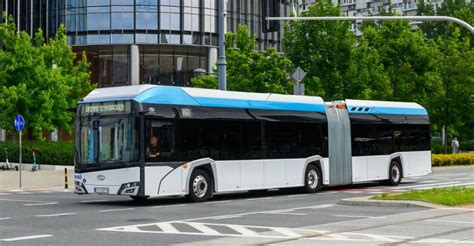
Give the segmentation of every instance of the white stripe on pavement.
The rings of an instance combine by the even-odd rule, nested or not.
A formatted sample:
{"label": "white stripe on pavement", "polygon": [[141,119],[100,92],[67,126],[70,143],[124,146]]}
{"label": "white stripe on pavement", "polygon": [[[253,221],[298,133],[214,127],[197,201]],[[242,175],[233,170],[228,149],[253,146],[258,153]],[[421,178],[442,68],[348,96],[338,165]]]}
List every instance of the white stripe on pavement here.
{"label": "white stripe on pavement", "polygon": [[180,233],[174,226],[169,223],[160,223],[156,225],[164,232],[171,233]]}
{"label": "white stripe on pavement", "polygon": [[249,236],[253,236],[258,235],[257,232],[250,230],[245,227],[237,225],[226,225],[226,226],[235,231],[243,235]]}
{"label": "white stripe on pavement", "polygon": [[52,202],[50,201],[46,201],[30,200],[16,199],[12,199],[0,198],[0,201],[7,201],[20,202],[24,202],[39,203],[43,203]]}
{"label": "white stripe on pavement", "polygon": [[388,188],[389,189],[395,190],[400,189],[414,188],[430,186],[434,187],[434,186],[450,184],[455,184],[460,182],[440,182],[442,183],[430,184],[414,185],[409,186],[405,186],[401,185],[396,187]]}
{"label": "white stripe on pavement", "polygon": [[253,198],[247,199],[245,200],[251,201],[266,200],[272,199],[272,197],[265,197],[261,198]]}
{"label": "white stripe on pavement", "polygon": [[123,211],[134,210],[134,208],[124,208],[122,209],[114,209],[104,210],[100,210],[97,212],[101,213],[106,212],[110,212]]}
{"label": "white stripe on pavement", "polygon": [[4,218],[0,218],[0,220],[8,220],[12,218],[10,217],[2,217]]}
{"label": "white stripe on pavement", "polygon": [[455,223],[470,224],[474,224],[474,222],[468,221],[461,221],[445,220],[428,220],[426,221],[435,222],[440,222]]}
{"label": "white stripe on pavement", "polygon": [[36,203],[24,204],[24,206],[36,206],[51,205],[58,204],[58,202],[48,202],[44,203]]}
{"label": "white stripe on pavement", "polygon": [[73,212],[74,213],[64,213],[52,214],[40,215],[36,215],[36,217],[58,217],[72,215],[77,214]]}
{"label": "white stripe on pavement", "polygon": [[50,235],[44,234],[42,235],[37,235],[29,236],[19,237],[11,238],[1,239],[1,241],[15,241],[26,240],[42,238],[52,237],[54,235]]}
{"label": "white stripe on pavement", "polygon": [[189,222],[185,224],[187,224],[192,227],[193,227],[198,230],[207,235],[221,235],[221,233],[203,224],[199,223],[191,222]]}
{"label": "white stripe on pavement", "polygon": [[415,190],[424,190],[434,188],[444,188],[449,187],[462,186],[466,186],[473,185],[474,183],[474,182],[470,183],[460,183],[448,185],[443,185],[439,186],[429,187],[415,188]]}
{"label": "white stripe on pavement", "polygon": [[355,218],[365,218],[378,219],[387,218],[384,216],[379,216],[381,217],[374,216],[376,217],[371,216],[367,216],[351,215],[332,215],[335,217],[340,217]]}
{"label": "white stripe on pavement", "polygon": [[101,202],[105,202],[110,200],[83,200],[85,201],[80,201],[80,203],[88,203]]}

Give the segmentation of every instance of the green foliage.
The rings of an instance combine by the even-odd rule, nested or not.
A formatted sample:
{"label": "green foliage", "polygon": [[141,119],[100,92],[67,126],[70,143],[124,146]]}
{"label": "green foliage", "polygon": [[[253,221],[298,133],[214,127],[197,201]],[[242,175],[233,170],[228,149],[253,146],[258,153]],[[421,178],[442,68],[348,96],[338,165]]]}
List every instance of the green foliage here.
{"label": "green foliage", "polygon": [[433,154],[432,157],[432,166],[445,166],[466,165],[474,165],[474,153],[461,153],[457,154]]}
{"label": "green foliage", "polygon": [[[458,18],[465,21],[471,25],[474,25],[474,1],[456,0],[445,0],[439,5],[431,3],[425,0],[419,0],[417,6],[417,15],[430,15],[449,16]],[[419,25],[426,37],[431,39],[435,39],[441,36],[450,37],[456,28],[460,28],[458,24],[443,22],[423,22],[419,24]],[[461,33],[463,37],[471,37],[472,34],[467,30],[465,28],[461,28]],[[474,45],[474,39],[471,39],[471,45]]]}
{"label": "green foliage", "polygon": [[61,128],[68,132],[71,131],[71,124],[74,116],[70,109],[74,108],[79,99],[93,89],[88,70],[89,64],[84,53],[76,62],[76,55],[67,44],[64,26],[60,26],[55,37],[51,38],[48,43],[45,43],[41,28],[37,31],[33,39],[25,31],[17,31],[13,20],[10,16],[9,24],[0,23],[0,39],[3,43],[3,48],[0,52],[0,100],[0,127],[9,130],[13,129],[13,119],[16,114],[22,114],[26,122],[26,126],[36,138],[43,139],[42,131],[51,131],[56,127]]}
{"label": "green foliage", "polygon": [[[256,51],[256,40],[251,35],[246,25],[239,25],[237,33],[227,33],[226,38],[227,78],[227,85],[229,90],[237,91],[258,92],[269,92],[286,94],[291,93],[293,89],[291,81],[288,79],[292,68],[290,60],[278,53],[274,48],[270,48],[262,52]],[[217,88],[218,83],[216,76],[201,76],[193,79],[192,82],[195,87],[208,88]]]}
{"label": "green foliage", "polygon": [[[344,98],[351,91],[355,94],[370,94],[370,92],[364,91],[363,85],[350,87],[346,82],[355,78],[350,76],[358,73],[354,61],[356,55],[354,51],[356,44],[354,35],[350,29],[350,22],[344,21],[299,21],[297,22],[291,22],[285,26],[285,32],[283,42],[283,48],[287,57],[294,63],[295,67],[300,67],[307,72],[305,79],[305,94],[321,96],[328,100]],[[317,1],[317,3],[309,7],[307,11],[302,13],[302,17],[309,16],[341,16],[340,8],[332,4],[330,0]],[[372,53],[367,54],[368,59],[379,59]],[[370,68],[371,71],[376,71],[381,68]],[[364,77],[370,76],[365,71]],[[360,58],[365,55],[358,54]]]}
{"label": "green foliage", "polygon": [[[26,141],[22,143],[22,163],[33,163],[33,159],[32,150],[35,149],[36,151],[36,160],[37,164],[67,165],[73,165],[74,149],[74,144],[70,141],[57,142],[39,141]],[[5,162],[5,153],[4,148],[7,147],[8,149],[8,154],[9,162],[19,163],[19,144],[12,142],[0,142],[0,162]]]}
{"label": "green foliage", "polygon": [[449,187],[447,188],[437,188],[418,191],[412,191],[399,194],[388,194],[378,195],[374,197],[375,199],[390,200],[411,200],[422,201],[445,205],[452,206],[463,205],[467,205],[474,204],[474,187]]}
{"label": "green foliage", "polygon": [[[474,51],[470,45],[473,40],[471,34],[467,35],[456,25],[446,24],[443,31],[436,28],[432,34],[423,28],[417,30],[407,21],[366,22],[361,28],[362,34],[358,39],[350,29],[350,21],[299,21],[288,23],[285,27],[286,31],[283,42],[284,52],[296,66],[300,66],[308,72],[305,80],[306,94],[322,96],[326,100],[331,100],[349,98],[360,99],[416,102],[428,109],[434,135],[440,135],[442,126],[446,126],[449,137],[457,136],[461,141],[474,138],[474,108],[470,104],[470,95],[474,95]],[[322,0],[311,6],[302,16],[340,16],[339,6],[334,6],[330,0]],[[472,16],[474,12],[471,4],[461,3],[457,0],[448,0],[439,11],[443,13],[453,13],[461,9],[465,16]],[[382,11],[381,15],[395,15],[393,9],[386,12]],[[468,22],[473,17],[466,17]]]}

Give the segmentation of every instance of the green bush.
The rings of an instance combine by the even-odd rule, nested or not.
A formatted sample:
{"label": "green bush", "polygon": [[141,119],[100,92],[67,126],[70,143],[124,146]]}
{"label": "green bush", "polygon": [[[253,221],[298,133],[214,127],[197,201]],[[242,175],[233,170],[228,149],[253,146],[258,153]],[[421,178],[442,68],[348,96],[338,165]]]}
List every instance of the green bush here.
{"label": "green bush", "polygon": [[[39,164],[68,165],[73,165],[74,149],[74,144],[70,141],[53,142],[27,141],[22,142],[22,163],[33,163],[32,149],[37,149],[36,158],[36,162]],[[8,149],[8,157],[10,162],[19,162],[19,145],[17,141],[16,143],[10,142],[0,142],[0,162],[5,162],[5,153],[4,148],[7,147]]]}
{"label": "green bush", "polygon": [[465,165],[474,165],[474,153],[461,153],[457,154],[433,154],[432,157],[432,166],[444,166]]}

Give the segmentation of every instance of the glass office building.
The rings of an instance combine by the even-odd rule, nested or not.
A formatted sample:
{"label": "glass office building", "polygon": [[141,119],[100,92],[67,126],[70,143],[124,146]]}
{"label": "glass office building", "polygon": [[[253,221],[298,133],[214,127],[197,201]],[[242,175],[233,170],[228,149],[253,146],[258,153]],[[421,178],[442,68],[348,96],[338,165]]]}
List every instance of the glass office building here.
{"label": "glass office building", "polygon": [[[44,31],[46,37],[54,35],[60,23],[65,23],[68,42],[78,54],[85,51],[91,64],[91,79],[101,87],[148,83],[185,86],[191,86],[190,81],[196,69],[212,72],[217,60],[218,0],[0,0],[0,9],[18,20],[20,28],[32,33],[40,26]],[[280,49],[280,42],[282,35],[282,27],[273,32],[263,32],[263,15],[264,1],[277,5],[280,16],[286,16],[293,10],[305,5],[306,0],[227,0],[227,31],[236,31],[238,24],[246,24],[257,40],[257,49],[261,50],[271,46]]]}

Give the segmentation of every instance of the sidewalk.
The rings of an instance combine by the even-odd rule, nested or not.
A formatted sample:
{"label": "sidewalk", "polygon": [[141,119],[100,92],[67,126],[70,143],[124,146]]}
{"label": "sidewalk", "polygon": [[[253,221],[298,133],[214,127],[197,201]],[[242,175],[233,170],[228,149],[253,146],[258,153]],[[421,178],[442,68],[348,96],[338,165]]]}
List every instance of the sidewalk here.
{"label": "sidewalk", "polygon": [[[30,170],[22,170],[22,186],[20,190],[19,185],[19,171],[0,171],[0,192],[25,191],[35,190],[42,189],[53,189],[64,190],[64,181],[65,179],[64,170],[42,170],[34,172]],[[74,178],[74,173],[72,170],[68,170],[68,180],[69,190],[73,190]]]}

